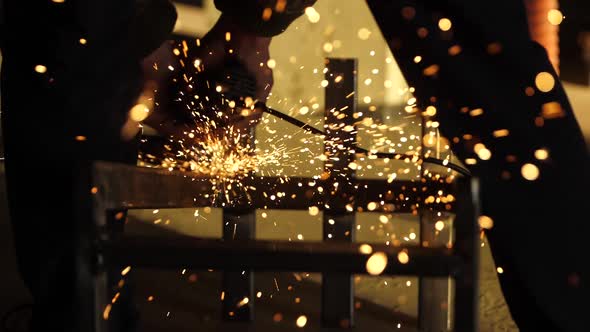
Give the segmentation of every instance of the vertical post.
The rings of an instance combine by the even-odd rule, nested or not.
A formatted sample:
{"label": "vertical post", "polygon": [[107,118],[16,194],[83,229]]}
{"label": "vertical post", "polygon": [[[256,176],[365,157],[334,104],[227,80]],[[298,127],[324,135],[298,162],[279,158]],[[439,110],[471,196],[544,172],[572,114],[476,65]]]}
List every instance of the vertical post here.
{"label": "vertical post", "polygon": [[464,268],[456,278],[455,283],[456,287],[455,292],[455,326],[454,330],[459,332],[466,331],[478,332],[479,322],[478,298],[479,294],[479,253],[480,249],[479,240],[479,226],[477,220],[480,213],[479,202],[479,181],[475,178],[463,178],[458,181],[458,190],[457,213],[455,223],[455,233],[456,239],[454,248],[456,252],[464,260]]}
{"label": "vertical post", "polygon": [[[245,269],[240,271],[224,271],[222,281],[222,320],[226,321],[243,322],[253,321],[254,317],[254,275],[252,270]],[[242,240],[250,240],[255,238],[255,228],[256,218],[255,209],[249,208],[224,208],[222,220],[223,224],[223,238],[225,241]],[[253,147],[255,134],[255,127],[249,128],[249,135],[243,135],[240,144]]]}
{"label": "vertical post", "polygon": [[[74,268],[74,299],[72,316],[71,329],[82,332],[103,332],[106,325],[103,321],[101,304],[105,302],[106,288],[103,283],[105,275],[100,259],[103,257],[97,255],[95,244],[98,240],[97,225],[98,220],[97,215],[101,211],[95,211],[94,201],[96,198],[92,196],[99,194],[92,189],[92,165],[88,162],[81,162],[78,168],[77,180],[74,184],[72,200],[74,223],[74,233],[76,237],[73,250]],[[64,326],[65,331],[70,329]]]}
{"label": "vertical post", "polygon": [[[326,60],[327,71],[325,77],[329,83],[325,90],[325,153],[328,158],[325,164],[325,170],[329,175],[329,185],[325,211],[323,217],[323,241],[341,241],[352,242],[354,238],[355,214],[354,190],[355,171],[348,166],[354,159],[354,152],[344,145],[351,145],[356,139],[356,132],[353,115],[356,111],[357,99],[357,59],[330,59]],[[323,273],[322,282],[322,324],[326,327],[353,327],[353,302],[354,294],[351,274],[337,273]]]}
{"label": "vertical post", "polygon": [[[436,278],[419,276],[418,303],[418,326],[420,331],[431,332],[444,332],[452,330],[453,316],[453,280],[449,277],[440,277]],[[423,206],[420,211],[419,217],[420,227],[420,247],[442,247],[452,244],[453,237],[452,226],[449,215],[428,209],[427,206]],[[421,118],[421,146],[420,150],[421,160],[425,160],[432,152],[429,148],[428,152],[423,140],[428,134],[426,123],[426,119],[423,115]],[[423,162],[419,167],[421,179],[425,179],[427,169]],[[438,220],[445,222],[445,227],[439,232],[435,227]],[[438,159],[438,146],[435,151]]]}
{"label": "vertical post", "polygon": [[[419,277],[418,310],[418,317],[419,331],[432,332],[452,331],[453,286],[451,277],[441,277],[437,278],[427,277]],[[420,234],[421,246],[426,247],[444,247],[452,243],[452,222],[449,214],[423,209],[420,214]],[[439,231],[435,227],[437,221],[444,221],[444,228]]]}
{"label": "vertical post", "polygon": [[[243,322],[252,321],[254,317],[254,283],[253,271],[244,269],[240,271],[224,271],[222,285],[222,320],[229,321]],[[228,208],[223,210],[223,239],[227,241],[238,240],[246,240],[253,239],[255,235],[255,211],[251,209],[234,209]]]}

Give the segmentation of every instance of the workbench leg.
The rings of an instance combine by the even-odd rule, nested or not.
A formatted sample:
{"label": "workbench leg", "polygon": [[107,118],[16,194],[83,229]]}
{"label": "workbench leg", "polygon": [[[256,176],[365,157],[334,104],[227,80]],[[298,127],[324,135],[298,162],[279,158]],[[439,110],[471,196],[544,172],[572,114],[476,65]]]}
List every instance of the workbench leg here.
{"label": "workbench leg", "polygon": [[[244,269],[239,271],[224,271],[222,285],[222,319],[226,321],[246,322],[254,320],[254,277],[252,271]],[[232,209],[224,209],[223,214],[223,239],[227,241],[238,240],[247,240],[254,239],[255,235],[255,210],[251,209],[242,210]]]}

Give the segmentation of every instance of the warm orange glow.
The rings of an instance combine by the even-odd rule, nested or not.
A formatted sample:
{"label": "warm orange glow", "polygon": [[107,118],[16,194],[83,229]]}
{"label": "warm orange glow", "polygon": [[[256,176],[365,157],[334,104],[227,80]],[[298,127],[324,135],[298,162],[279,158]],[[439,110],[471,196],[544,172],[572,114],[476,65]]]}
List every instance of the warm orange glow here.
{"label": "warm orange glow", "polygon": [[437,112],[437,111],[436,107],[432,106],[429,106],[426,108],[425,115],[430,116],[435,116]]}
{"label": "warm orange glow", "polygon": [[498,137],[504,137],[509,135],[509,130],[505,129],[498,129],[500,130],[495,130],[493,133],[494,137],[500,138]]}
{"label": "warm orange glow", "polygon": [[359,246],[359,251],[361,254],[365,254],[367,255],[371,254],[373,249],[372,248],[369,244],[363,244]]}
{"label": "warm orange glow", "polygon": [[544,149],[537,149],[534,154],[536,159],[541,160],[545,160],[549,157],[549,153],[548,150]]}
{"label": "warm orange glow", "polygon": [[304,315],[302,315],[297,318],[296,323],[297,327],[302,328],[306,325],[307,321],[307,317]]}
{"label": "warm orange glow", "polygon": [[34,69],[37,73],[41,73],[42,74],[46,72],[47,71],[47,67],[43,65],[36,65],[34,68]]}
{"label": "warm orange glow", "polygon": [[369,29],[365,28],[362,28],[358,30],[357,34],[358,38],[362,40],[366,40],[369,39],[370,35],[371,35],[371,31]]}
{"label": "warm orange glow", "polygon": [[492,228],[494,224],[493,219],[488,216],[482,215],[478,218],[478,223],[481,229],[490,229]]}
{"label": "warm orange glow", "polygon": [[269,21],[272,15],[272,9],[267,7],[266,9],[265,7],[262,13],[262,20],[264,21]]}
{"label": "warm orange glow", "polygon": [[402,264],[406,264],[408,263],[410,258],[409,257],[408,253],[404,251],[402,251],[397,255],[398,261]]}
{"label": "warm orange glow", "polygon": [[453,45],[455,46],[451,46],[448,50],[449,55],[454,56],[459,54],[462,50],[462,48],[458,45]]}
{"label": "warm orange glow", "polygon": [[305,13],[308,19],[311,23],[315,23],[319,22],[320,18],[320,14],[312,7],[308,7],[305,9]]}
{"label": "warm orange glow", "polygon": [[542,112],[541,110],[542,119],[553,119],[560,118],[566,115],[565,114],[565,113],[561,106],[561,104],[557,102],[550,102],[542,105]]}
{"label": "warm orange glow", "polygon": [[319,208],[316,206],[313,206],[309,207],[309,214],[312,216],[317,216],[319,213]]}
{"label": "warm orange glow", "polygon": [[112,304],[108,303],[110,304],[107,304],[103,312],[103,319],[108,321],[110,313],[112,308]]}
{"label": "warm orange glow", "polygon": [[537,179],[540,173],[538,168],[536,165],[529,163],[522,165],[521,172],[522,176],[527,180],[532,181]]}
{"label": "warm orange glow", "polygon": [[132,107],[130,111],[129,112],[129,118],[132,120],[136,122],[140,122],[146,119],[149,114],[150,110],[149,109],[145,104],[139,103]]}
{"label": "warm orange glow", "polygon": [[376,252],[370,256],[366,263],[366,268],[367,272],[371,275],[380,275],[385,269],[387,265],[388,261],[387,255],[385,253],[381,252]]}
{"label": "warm orange glow", "polygon": [[541,72],[536,75],[535,80],[535,84],[537,88],[538,89],[543,92],[548,92],[552,90],[554,88],[555,84],[555,80],[553,76],[549,73],[547,72]]}
{"label": "warm orange glow", "polygon": [[438,24],[439,28],[443,31],[448,31],[450,30],[452,26],[452,22],[447,18],[443,18],[439,20]]}
{"label": "warm orange glow", "polygon": [[550,9],[547,14],[547,18],[550,24],[557,26],[557,25],[561,24],[564,18],[562,12],[557,9]]}
{"label": "warm orange glow", "polygon": [[473,117],[481,115],[484,113],[483,109],[479,108],[475,109],[474,109],[469,112],[469,114]]}
{"label": "warm orange glow", "polygon": [[122,270],[121,275],[124,276],[130,272],[131,268],[131,266],[128,266]]}
{"label": "warm orange glow", "polygon": [[273,316],[273,321],[276,322],[281,322],[283,318],[283,315],[280,313],[275,313]]}
{"label": "warm orange glow", "polygon": [[426,76],[432,76],[439,72],[439,66],[435,64],[428,67],[423,70],[423,74]]}

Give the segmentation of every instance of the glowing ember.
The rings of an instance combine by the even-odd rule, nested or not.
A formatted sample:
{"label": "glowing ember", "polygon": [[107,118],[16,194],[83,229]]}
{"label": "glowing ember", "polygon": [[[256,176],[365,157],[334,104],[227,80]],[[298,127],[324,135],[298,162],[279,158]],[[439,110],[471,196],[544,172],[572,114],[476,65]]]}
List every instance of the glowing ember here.
{"label": "glowing ember", "polygon": [[544,149],[537,149],[534,154],[536,159],[541,160],[545,160],[549,157],[549,153],[548,150]]}
{"label": "glowing ember", "polygon": [[387,265],[388,259],[386,254],[382,252],[376,252],[370,256],[366,263],[366,268],[367,272],[371,275],[380,275],[385,269]]}
{"label": "glowing ember", "polygon": [[552,90],[554,88],[555,84],[555,80],[551,74],[547,72],[541,72],[536,75],[535,80],[535,84],[538,89],[543,92],[548,92]]}
{"label": "glowing ember", "polygon": [[438,23],[438,27],[443,31],[448,31],[450,30],[452,26],[452,22],[447,18],[441,18]]}
{"label": "glowing ember", "polygon": [[307,324],[307,317],[304,315],[302,315],[297,318],[296,323],[297,327],[302,328]]}
{"label": "glowing ember", "polygon": [[34,69],[37,73],[41,73],[41,74],[46,72],[47,71],[47,67],[43,65],[36,65],[34,68]]}
{"label": "glowing ember", "polygon": [[121,275],[124,276],[130,272],[131,268],[131,266],[127,266],[126,268],[122,270]]}
{"label": "glowing ember", "polygon": [[547,14],[547,18],[550,24],[554,25],[558,25],[561,24],[564,18],[562,12],[557,9],[550,9]]}
{"label": "glowing ember", "polygon": [[438,231],[442,231],[444,229],[445,225],[446,224],[442,221],[437,221],[435,224],[435,229]]}
{"label": "glowing ember", "polygon": [[398,261],[402,264],[407,264],[409,261],[409,256],[407,252],[403,251],[402,251],[397,255]]}
{"label": "glowing ember", "polygon": [[312,216],[317,216],[319,213],[319,208],[316,206],[312,206],[308,208],[309,212],[309,215]]}
{"label": "glowing ember", "polygon": [[308,19],[311,23],[315,23],[319,22],[320,18],[320,14],[312,7],[308,7],[305,9],[305,13]]}
{"label": "glowing ember", "polygon": [[362,40],[366,40],[369,39],[370,35],[371,35],[371,31],[369,29],[365,28],[362,28],[358,30],[357,34],[358,38]]}
{"label": "glowing ember", "polygon": [[490,229],[492,228],[494,224],[493,219],[488,216],[484,215],[481,215],[478,219],[478,223],[481,229]]}
{"label": "glowing ember", "polygon": [[359,246],[359,251],[360,253],[368,255],[371,254],[373,249],[372,248],[369,244],[363,244]]}
{"label": "glowing ember", "polygon": [[134,121],[139,122],[143,121],[148,116],[150,111],[148,107],[145,105],[140,103],[133,106],[129,112],[129,118]]}
{"label": "glowing ember", "polygon": [[521,172],[522,176],[527,180],[532,181],[537,179],[540,173],[538,167],[533,164],[529,163],[522,165]]}

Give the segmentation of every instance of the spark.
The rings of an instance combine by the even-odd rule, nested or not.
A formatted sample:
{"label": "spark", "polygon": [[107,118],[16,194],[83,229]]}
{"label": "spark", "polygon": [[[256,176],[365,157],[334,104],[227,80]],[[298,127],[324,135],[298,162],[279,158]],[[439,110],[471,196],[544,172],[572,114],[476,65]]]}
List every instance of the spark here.
{"label": "spark", "polygon": [[541,160],[545,160],[549,157],[549,153],[547,149],[537,149],[534,154],[536,159]]}
{"label": "spark", "polygon": [[452,22],[447,18],[443,18],[439,20],[438,25],[439,29],[443,31],[448,31],[450,30],[452,26]]}
{"label": "spark", "polygon": [[548,92],[552,90],[554,88],[555,84],[555,80],[553,76],[549,73],[547,72],[541,72],[536,75],[535,80],[535,84],[538,90],[542,92]]}
{"label": "spark", "polygon": [[39,65],[41,64],[34,66],[34,70],[38,73],[42,74],[46,72],[47,71],[47,67],[43,65]]}
{"label": "spark", "polygon": [[402,251],[397,254],[398,261],[402,264],[407,264],[409,261],[409,256],[407,252],[406,251]]}
{"label": "spark", "polygon": [[366,263],[366,269],[369,274],[374,276],[379,275],[384,271],[387,265],[388,261],[387,255],[385,253],[381,252],[376,252],[370,256]]}
{"label": "spark", "polygon": [[478,219],[478,223],[481,229],[490,229],[492,228],[494,223],[492,218],[489,218],[491,217],[485,215],[481,215]]}
{"label": "spark", "polygon": [[527,163],[522,166],[521,171],[522,176],[527,180],[532,181],[536,180],[538,177],[540,172],[539,171],[538,167],[536,165],[529,163]]}
{"label": "spark", "polygon": [[320,19],[320,14],[312,7],[308,7],[305,9],[305,13],[308,19],[311,23],[318,23]]}
{"label": "spark", "polygon": [[365,28],[362,28],[358,30],[357,34],[358,38],[362,40],[366,40],[369,39],[370,35],[371,35],[371,31],[369,29]]}
{"label": "spark", "polygon": [[307,317],[304,315],[302,315],[297,318],[296,323],[297,327],[302,328],[307,324]]}
{"label": "spark", "polygon": [[564,18],[564,16],[562,13],[562,12],[557,9],[550,9],[547,14],[547,18],[550,24],[555,25],[557,25],[556,26],[561,24]]}
{"label": "spark", "polygon": [[445,225],[446,224],[442,221],[437,221],[435,224],[435,229],[438,231],[442,231],[444,229]]}
{"label": "spark", "polygon": [[122,270],[121,275],[124,276],[130,272],[131,268],[131,266],[128,266]]}
{"label": "spark", "polygon": [[363,244],[359,246],[359,251],[361,254],[365,254],[368,255],[372,253],[373,249],[372,248],[369,244]]}

